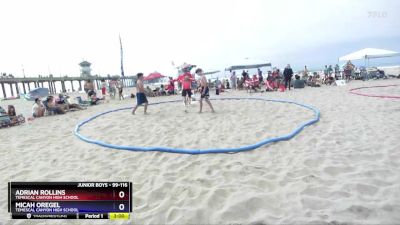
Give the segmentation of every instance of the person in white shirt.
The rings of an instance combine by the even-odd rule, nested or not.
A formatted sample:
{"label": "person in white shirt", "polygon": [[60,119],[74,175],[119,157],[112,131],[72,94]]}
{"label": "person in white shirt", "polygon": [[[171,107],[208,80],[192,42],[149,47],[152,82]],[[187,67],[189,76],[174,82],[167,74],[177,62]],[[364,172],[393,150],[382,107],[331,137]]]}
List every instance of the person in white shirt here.
{"label": "person in white shirt", "polygon": [[38,97],[37,99],[36,97],[35,102],[32,108],[32,114],[34,118],[40,117],[44,116],[45,108]]}

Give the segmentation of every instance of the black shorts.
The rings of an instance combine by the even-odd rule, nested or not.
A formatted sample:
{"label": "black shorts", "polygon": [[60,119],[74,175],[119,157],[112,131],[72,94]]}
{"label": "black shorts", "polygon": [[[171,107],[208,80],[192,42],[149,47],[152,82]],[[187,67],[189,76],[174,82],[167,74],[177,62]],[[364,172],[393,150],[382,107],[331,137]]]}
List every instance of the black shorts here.
{"label": "black shorts", "polygon": [[182,96],[184,97],[189,96],[190,98],[192,94],[191,89],[186,89],[182,90]]}
{"label": "black shorts", "polygon": [[206,98],[204,99],[209,99],[210,95],[209,97],[209,88],[207,87],[206,86],[204,91],[204,87],[202,87],[201,90],[201,99]]}
{"label": "black shorts", "polygon": [[136,98],[137,96],[137,105],[142,105],[144,103],[148,103],[148,101],[145,94],[143,93],[137,93]]}

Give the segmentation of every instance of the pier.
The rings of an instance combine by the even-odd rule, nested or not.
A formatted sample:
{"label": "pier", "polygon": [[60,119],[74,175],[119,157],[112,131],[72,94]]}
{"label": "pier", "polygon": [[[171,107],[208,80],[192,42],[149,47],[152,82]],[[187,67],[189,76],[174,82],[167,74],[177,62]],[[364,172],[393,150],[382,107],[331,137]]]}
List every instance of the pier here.
{"label": "pier", "polygon": [[[22,94],[27,94],[32,89],[41,87],[45,87],[49,89],[49,93],[52,94],[63,93],[67,92],[66,87],[66,83],[70,81],[71,87],[71,91],[79,91],[83,90],[84,81],[89,80],[93,82],[97,91],[101,88],[101,80],[103,79],[109,81],[116,78],[112,76],[103,77],[99,76],[81,77],[70,77],[66,76],[62,77],[54,77],[50,76],[48,77],[28,77],[20,78],[0,77],[0,86],[2,90],[1,94],[3,95],[3,98],[8,98],[7,94],[5,89],[7,84],[9,86],[11,94],[9,97],[18,97]],[[126,76],[118,78],[123,82],[124,87],[134,87],[137,77],[135,76]],[[56,85],[57,82],[60,82],[61,86],[61,90],[57,90]],[[78,86],[74,86],[74,82],[78,82]]]}

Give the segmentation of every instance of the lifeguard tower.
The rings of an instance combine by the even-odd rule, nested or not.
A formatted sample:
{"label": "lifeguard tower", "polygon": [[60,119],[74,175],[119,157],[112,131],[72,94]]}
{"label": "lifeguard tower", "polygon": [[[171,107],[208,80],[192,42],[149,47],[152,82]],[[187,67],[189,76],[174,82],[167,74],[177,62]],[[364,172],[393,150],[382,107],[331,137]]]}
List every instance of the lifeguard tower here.
{"label": "lifeguard tower", "polygon": [[90,77],[91,75],[91,67],[90,69],[91,63],[87,61],[83,61],[78,65],[81,67],[80,72],[80,76],[83,77]]}

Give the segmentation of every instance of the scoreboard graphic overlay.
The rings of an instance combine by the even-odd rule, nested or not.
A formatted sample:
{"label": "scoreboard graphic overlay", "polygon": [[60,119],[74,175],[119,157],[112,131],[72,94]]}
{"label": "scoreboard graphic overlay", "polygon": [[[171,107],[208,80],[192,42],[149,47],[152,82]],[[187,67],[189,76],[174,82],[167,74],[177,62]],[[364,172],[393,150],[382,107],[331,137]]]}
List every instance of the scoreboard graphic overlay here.
{"label": "scoreboard graphic overlay", "polygon": [[132,182],[8,182],[8,210],[11,215],[12,219],[128,219],[132,210]]}

